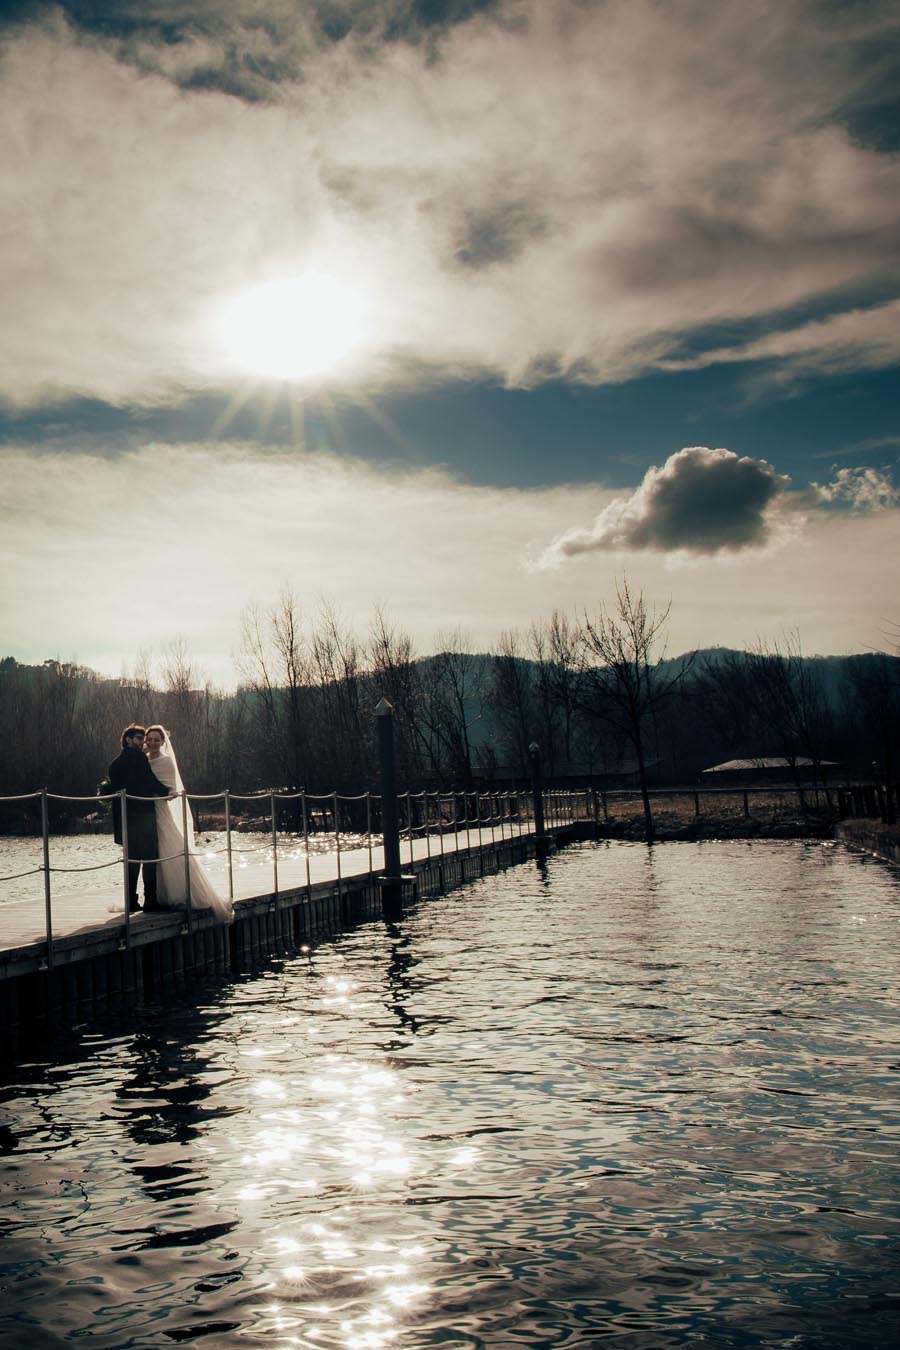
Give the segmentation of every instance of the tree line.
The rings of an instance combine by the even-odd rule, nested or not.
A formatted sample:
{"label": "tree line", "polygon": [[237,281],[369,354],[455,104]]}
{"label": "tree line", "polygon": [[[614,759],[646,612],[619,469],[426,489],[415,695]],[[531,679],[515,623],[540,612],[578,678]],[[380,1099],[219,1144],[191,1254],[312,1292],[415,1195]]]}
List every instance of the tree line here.
{"label": "tree line", "polygon": [[328,605],[309,618],[289,590],[267,608],[250,607],[242,616],[238,688],[222,692],[201,676],[183,639],[171,643],[155,667],[142,655],[131,671],[114,680],[71,662],[48,660],[38,667],[0,659],[0,797],[46,788],[62,795],[91,796],[116,751],[120,729],[130,721],[160,721],[172,731],[184,780],[191,792],[298,790],[352,794],[378,788],[374,708],[383,697],[393,705],[400,788],[468,789],[478,784],[527,784],[532,746],[539,746],[544,777],[560,784],[627,785],[642,789],[650,832],[650,785],[692,783],[702,770],[730,758],[776,756],[828,782],[828,763],[837,761],[846,775],[895,781],[900,753],[900,657],[879,652],[831,659],[805,657],[797,633],[749,651],[714,650],[667,658],[668,607],[657,609],[623,579],[617,584],[615,601],[592,616],[555,613],[522,631],[506,630],[489,653],[471,653],[460,630],[439,637],[435,654],[417,656],[410,637],[379,608],[363,641],[343,625]]}

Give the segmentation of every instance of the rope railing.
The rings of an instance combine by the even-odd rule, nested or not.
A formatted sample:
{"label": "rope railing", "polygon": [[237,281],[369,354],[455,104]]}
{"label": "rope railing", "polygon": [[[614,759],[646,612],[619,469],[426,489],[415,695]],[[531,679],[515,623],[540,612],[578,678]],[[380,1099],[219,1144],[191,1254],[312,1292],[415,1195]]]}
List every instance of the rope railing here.
{"label": "rope railing", "polygon": [[[202,851],[208,858],[224,859],[229,900],[234,900],[236,868],[271,866],[271,890],[265,892],[276,906],[281,903],[284,875],[302,859],[305,889],[312,896],[314,856],[325,853],[336,859],[338,891],[344,892],[347,853],[356,849],[367,854],[364,875],[374,878],[385,873],[375,852],[379,835],[384,836],[390,800],[376,793],[307,792],[303,789],[236,793],[228,789],[216,793],[175,793],[180,800],[184,848],[146,861],[166,864],[184,858],[184,906],[189,931],[194,920],[191,887],[192,858],[201,856],[191,845],[190,805],[223,804],[224,842]],[[620,803],[640,798],[634,790],[573,790],[533,787],[529,790],[514,788],[497,792],[474,789],[408,791],[397,794],[395,816],[399,841],[409,864],[465,849],[471,851],[528,834],[563,827],[581,819],[611,823]],[[42,876],[43,882],[48,967],[53,965],[53,882],[68,875],[102,872],[121,865],[126,947],[131,943],[128,897],[130,893],[129,864],[143,860],[132,858],[127,839],[127,811],[123,811],[123,846],[121,858],[96,863],[63,865],[51,859],[50,806],[56,803],[112,805],[135,801],[156,804],[160,799],[117,792],[92,797],[41,790],[0,796],[0,809],[38,802],[40,806],[41,862],[0,875],[0,887]],[[702,801],[727,795],[742,797],[744,815],[749,815],[751,799],[778,791],[794,797],[804,789],[763,785],[651,789],[653,799],[670,796],[691,797],[695,815],[700,818]],[[854,788],[853,806],[872,806],[862,795],[870,789]],[[270,834],[267,842],[243,840],[242,834]]]}
{"label": "rope railing", "polygon": [[[191,859],[199,856],[190,843],[189,803],[223,803],[225,843],[204,853],[216,857],[225,856],[229,900],[234,900],[234,863],[258,855],[271,860],[274,903],[280,903],[279,856],[285,861],[284,836],[302,836],[307,895],[311,895],[314,839],[328,837],[337,865],[337,887],[340,895],[344,882],[342,853],[361,847],[368,851],[368,876],[377,875],[375,852],[376,819],[383,814],[383,797],[370,792],[351,794],[297,791],[234,793],[227,789],[216,793],[176,793],[169,800],[181,799],[183,850],[147,859],[132,858],[128,843],[128,811],[121,809],[129,802],[157,803],[161,799],[120,792],[89,795],[61,794],[45,789],[0,797],[0,806],[39,800],[41,808],[42,864],[0,877],[0,884],[43,875],[48,969],[55,964],[51,878],[122,867],[125,947],[131,947],[129,863],[161,864],[184,858],[185,912],[189,931],[192,925]],[[491,843],[525,833],[532,822],[527,793],[516,789],[502,792],[466,791],[443,792],[424,790],[399,794],[405,809],[403,833],[407,843],[410,865],[416,860],[416,843],[425,840],[424,856],[430,861],[437,845],[442,857],[446,851],[445,838],[453,834],[453,850],[459,852],[463,835],[466,849],[473,849],[473,834],[481,851],[488,829]],[[107,807],[119,803],[123,837],[121,858],[85,865],[58,866],[50,861],[50,802],[80,804],[91,802]],[[271,842],[245,847],[235,841],[242,832],[271,829]],[[295,829],[279,826],[279,814],[292,803],[297,803],[298,819]],[[234,804],[264,808],[248,820],[246,808],[235,819]]]}
{"label": "rope railing", "polygon": [[19,880],[29,876],[41,874],[44,868],[41,866],[21,872],[0,876],[0,882]]}

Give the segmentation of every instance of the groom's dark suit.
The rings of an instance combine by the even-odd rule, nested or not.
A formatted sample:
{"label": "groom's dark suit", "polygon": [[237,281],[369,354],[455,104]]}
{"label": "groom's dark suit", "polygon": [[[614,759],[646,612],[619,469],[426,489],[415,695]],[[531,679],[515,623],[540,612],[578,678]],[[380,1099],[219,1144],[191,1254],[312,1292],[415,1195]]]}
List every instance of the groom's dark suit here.
{"label": "groom's dark suit", "polygon": [[[145,907],[153,907],[157,901],[156,861],[159,852],[154,801],[127,800],[129,904],[132,909],[137,909],[137,886],[142,865]],[[129,797],[167,797],[169,790],[156,778],[143,751],[133,746],[126,746],[109,767],[108,778],[112,790],[117,792],[124,789]],[[113,801],[114,838],[120,845],[123,841],[120,800]]]}

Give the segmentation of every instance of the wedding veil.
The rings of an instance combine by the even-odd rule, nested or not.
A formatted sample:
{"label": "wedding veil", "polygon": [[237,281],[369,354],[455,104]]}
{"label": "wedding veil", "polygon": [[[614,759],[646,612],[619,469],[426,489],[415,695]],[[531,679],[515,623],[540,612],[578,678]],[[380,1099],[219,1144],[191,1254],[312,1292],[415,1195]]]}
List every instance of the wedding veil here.
{"label": "wedding veil", "polygon": [[[180,835],[184,835],[186,822],[186,832],[189,851],[193,851],[194,847],[193,821],[190,803],[186,801],[186,810],[183,804],[185,797],[167,799],[166,805]],[[174,790],[180,794],[184,794],[184,786],[170,732],[159,724],[155,724],[155,729],[162,731],[165,739],[160,751],[160,758],[165,757],[169,762],[174,775]]]}

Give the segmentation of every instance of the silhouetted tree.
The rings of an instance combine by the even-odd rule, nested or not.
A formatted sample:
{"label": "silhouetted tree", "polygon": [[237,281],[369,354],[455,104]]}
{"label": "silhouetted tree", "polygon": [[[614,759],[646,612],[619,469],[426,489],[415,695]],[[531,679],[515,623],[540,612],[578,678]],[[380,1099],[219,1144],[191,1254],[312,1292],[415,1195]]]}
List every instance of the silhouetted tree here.
{"label": "silhouetted tree", "polygon": [[377,705],[381,698],[386,698],[393,708],[396,762],[399,781],[408,788],[417,786],[423,776],[423,766],[429,767],[428,738],[423,725],[422,714],[423,692],[421,674],[414,656],[413,646],[410,636],[391,624],[382,606],[375,606],[371,627],[368,652],[368,665],[373,687],[373,704]]}
{"label": "silhouetted tree", "polygon": [[295,791],[308,785],[309,772],[309,708],[310,662],[303,636],[301,611],[293,593],[287,588],[276,604],[262,612],[254,605],[248,606],[242,616],[242,646],[238,664],[247,688],[254,696],[252,707],[257,715],[257,731],[269,751],[270,764],[276,767],[284,785]]}
{"label": "silhouetted tree", "polygon": [[455,779],[468,789],[473,783],[475,764],[471,732],[473,723],[482,717],[484,695],[484,660],[466,651],[462,632],[457,629],[447,635],[438,635],[439,651],[424,668],[422,714],[427,730],[432,761],[440,776]]}
{"label": "silhouetted tree", "polygon": [[518,634],[511,629],[501,633],[496,652],[491,655],[488,700],[496,732],[497,746],[493,748],[495,769],[504,764],[513,769],[513,773],[526,781],[529,768],[529,756],[528,747],[537,734],[533,684],[534,666],[523,658]]}
{"label": "silhouetted tree", "polygon": [[778,754],[786,760],[797,788],[801,807],[806,811],[806,800],[802,789],[804,776],[799,770],[798,761],[805,758],[812,762],[815,779],[825,787],[826,801],[831,801],[823,765],[827,743],[833,736],[832,713],[821,680],[814,667],[803,658],[799,634],[792,632],[783,641],[767,644],[760,642],[749,658],[753,677],[757,714],[761,726],[767,728]]}
{"label": "silhouetted tree", "polygon": [[647,606],[641,591],[634,595],[625,578],[616,583],[616,606],[612,612],[603,607],[593,621],[585,614],[579,632],[584,658],[580,698],[591,715],[610,724],[621,731],[634,751],[644,813],[646,837],[652,842],[654,829],[647,770],[647,748],[653,716],[678,688],[690,667],[690,660],[663,673],[661,666],[665,653],[665,644],[657,656],[657,647],[662,640],[670,609],[670,604],[661,612]]}
{"label": "silhouetted tree", "polygon": [[890,824],[897,820],[896,784],[900,765],[900,661],[881,652],[849,658],[844,679],[843,693],[846,719],[854,727],[856,744],[865,746],[875,760],[874,768],[883,785],[885,793],[885,818]]}

